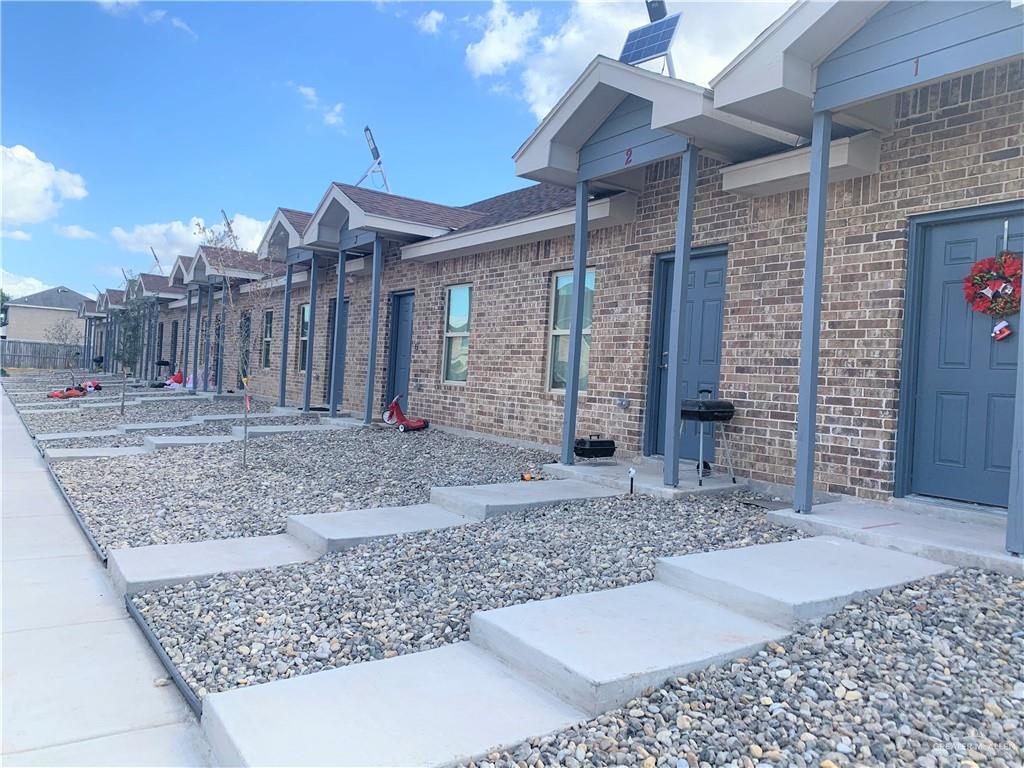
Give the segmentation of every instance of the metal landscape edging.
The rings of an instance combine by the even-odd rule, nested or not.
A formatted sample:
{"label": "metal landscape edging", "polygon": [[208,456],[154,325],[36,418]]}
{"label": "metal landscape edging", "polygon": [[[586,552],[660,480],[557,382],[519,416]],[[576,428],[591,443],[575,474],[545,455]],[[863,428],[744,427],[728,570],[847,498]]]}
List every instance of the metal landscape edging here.
{"label": "metal landscape edging", "polygon": [[84,520],[53,470],[52,462],[46,461],[45,464],[51,479],[57,487],[74,519],[89,543],[93,551],[105,568],[107,564],[107,557],[89,529]]}
{"label": "metal landscape edging", "polygon": [[145,639],[155,653],[181,695],[197,719],[202,719],[202,701],[191,689],[178,670],[153,632],[145,618],[131,600],[131,595],[125,594],[125,602],[126,610],[141,630]]}

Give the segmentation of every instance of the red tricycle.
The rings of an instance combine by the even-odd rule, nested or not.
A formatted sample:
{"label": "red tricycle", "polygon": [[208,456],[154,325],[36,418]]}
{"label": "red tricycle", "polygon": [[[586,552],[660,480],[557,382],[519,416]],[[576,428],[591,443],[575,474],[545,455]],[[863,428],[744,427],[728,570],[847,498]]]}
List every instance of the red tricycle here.
{"label": "red tricycle", "polygon": [[400,432],[423,430],[429,426],[428,420],[420,418],[409,418],[403,411],[399,403],[401,395],[394,398],[388,407],[382,414],[382,419],[385,424],[396,425]]}

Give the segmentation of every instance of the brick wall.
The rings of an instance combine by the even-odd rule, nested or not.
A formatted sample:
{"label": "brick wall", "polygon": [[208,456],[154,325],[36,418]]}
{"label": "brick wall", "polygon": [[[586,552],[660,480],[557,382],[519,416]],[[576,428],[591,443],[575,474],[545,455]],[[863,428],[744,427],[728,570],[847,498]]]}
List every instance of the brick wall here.
{"label": "brick wall", "polygon": [[[1021,198],[1024,193],[1021,126],[1024,121],[1024,92],[1019,61],[910,92],[898,97],[896,130],[883,139],[880,173],[830,185],[823,284],[818,470],[819,488],[882,498],[892,492],[906,262],[906,230],[908,216]],[[393,249],[385,256],[374,412],[383,406],[392,293],[414,291],[415,315],[410,401],[412,411],[435,422],[513,437],[555,443],[560,439],[563,396],[545,389],[552,273],[571,268],[571,236],[429,264],[402,263]],[[750,199],[722,192],[718,162],[701,161],[696,199],[694,245],[728,244],[728,265],[721,373],[721,395],[736,402],[739,414],[731,427],[738,469],[754,479],[785,484],[793,479],[806,191]],[[634,223],[592,232],[587,265],[596,271],[589,391],[580,397],[578,432],[598,431],[615,437],[625,452],[640,452],[643,437],[654,265],[657,255],[674,249],[679,163],[673,159],[648,167]],[[445,287],[465,283],[473,285],[468,383],[460,385],[441,382]],[[350,300],[344,403],[361,414],[366,377],[370,287],[368,274],[346,277],[346,295]],[[327,350],[327,301],[335,292],[333,268],[322,272],[313,357],[313,401],[321,401]],[[269,396],[277,393],[282,291],[274,292],[275,332],[271,369],[255,369],[252,388]],[[293,292],[288,399],[300,400],[303,382],[296,368],[298,307],[309,298],[304,283]],[[254,332],[261,328],[261,311],[253,311]]]}

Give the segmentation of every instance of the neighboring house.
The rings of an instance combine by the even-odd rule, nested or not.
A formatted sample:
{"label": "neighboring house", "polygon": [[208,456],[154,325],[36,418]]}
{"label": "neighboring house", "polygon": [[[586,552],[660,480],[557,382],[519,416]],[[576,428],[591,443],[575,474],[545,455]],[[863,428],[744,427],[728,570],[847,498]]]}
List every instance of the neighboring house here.
{"label": "neighboring house", "polygon": [[[397,394],[414,414],[436,423],[560,445],[566,462],[577,434],[602,433],[614,438],[624,454],[695,459],[697,442],[693,426],[679,433],[679,402],[705,388],[737,405],[730,427],[738,472],[769,487],[795,486],[795,507],[808,511],[811,487],[871,499],[922,496],[1009,510],[1014,552],[1024,549],[1024,490],[1009,489],[1022,433],[1019,313],[1008,319],[1015,333],[1003,341],[992,337],[994,320],[963,301],[963,280],[978,260],[1024,247],[1024,6],[1009,1],[969,3],[801,2],[795,3],[714,79],[712,90],[598,56],[515,153],[516,174],[539,184],[465,206],[447,206],[335,182],[311,213],[278,208],[257,252],[264,267],[245,266],[247,286],[261,269],[275,289],[265,294],[231,281],[224,355],[231,355],[243,328],[258,335],[259,353],[248,365],[251,389],[280,401],[315,406],[332,403],[371,418]],[[202,326],[212,315],[210,278],[191,264],[171,276],[207,302],[188,305]],[[663,481],[676,484],[679,464],[667,461]]]}
{"label": "neighboring house", "polygon": [[4,306],[5,328],[5,336],[8,340],[45,342],[53,340],[48,332],[52,334],[57,326],[61,326],[68,320],[73,321],[73,329],[78,331],[77,342],[81,342],[84,336],[85,324],[84,319],[79,318],[79,306],[89,298],[64,286],[57,286],[31,295],[8,301]]}

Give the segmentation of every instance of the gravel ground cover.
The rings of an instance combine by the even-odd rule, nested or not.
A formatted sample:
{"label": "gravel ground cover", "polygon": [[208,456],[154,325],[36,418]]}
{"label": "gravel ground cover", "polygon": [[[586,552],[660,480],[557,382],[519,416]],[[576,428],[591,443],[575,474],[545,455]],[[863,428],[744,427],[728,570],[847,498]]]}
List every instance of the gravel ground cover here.
{"label": "gravel ground cover", "polygon": [[[163,422],[187,419],[194,415],[205,415],[239,413],[243,407],[240,400],[228,400],[188,399],[180,402],[168,401],[127,405],[123,417],[119,408],[75,409],[43,413],[21,413],[22,418],[33,433],[44,433],[111,429],[123,423]],[[272,406],[270,402],[254,400],[252,404],[254,412],[269,412]]]}
{"label": "gravel ground cover", "polygon": [[[135,432],[105,437],[85,437],[48,440],[41,443],[45,448],[121,447],[137,447],[143,445],[145,437],[161,435],[180,436],[188,435],[207,436],[230,435],[234,426],[242,426],[245,421],[241,418],[198,423],[176,428],[161,428],[144,432]],[[250,426],[306,424],[315,424],[319,422],[319,415],[304,416],[300,415],[291,416],[283,415],[278,417],[266,417],[249,421]]]}
{"label": "gravel ground cover", "polygon": [[250,443],[248,469],[242,468],[240,442],[165,451],[109,460],[61,462],[52,467],[102,549],[283,533],[288,515],[427,502],[431,486],[505,482],[517,480],[521,472],[535,472],[556,458],[547,451],[515,448],[493,441],[432,430],[404,434],[385,428],[344,428],[336,430],[262,437]]}
{"label": "gravel ground cover", "polygon": [[199,695],[432,648],[466,639],[472,612],[569,594],[613,588],[652,579],[656,557],[796,538],[799,534],[770,524],[763,512],[743,503],[743,494],[674,502],[641,496],[581,501],[497,517],[479,524],[391,537],[324,557],[312,563],[221,576],[135,596],[135,602],[184,678]]}
{"label": "gravel ground cover", "polygon": [[[64,401],[54,398],[48,398],[47,393],[55,389],[69,386],[69,381],[52,387],[35,389],[19,392],[7,392],[14,404],[20,408],[34,408],[46,405],[70,405],[82,402],[98,402],[120,400],[120,385],[104,386],[100,391],[87,394],[85,398],[77,399],[73,401]],[[127,390],[125,399],[174,396],[183,396],[187,393],[180,390],[158,389],[147,389],[137,390]]]}
{"label": "gravel ground cover", "polygon": [[1023,581],[978,570],[963,570],[892,590],[800,629],[796,634],[752,658],[675,679],[616,710],[559,733],[525,742],[505,752],[491,754],[477,765],[497,768],[606,765],[691,767],[760,765],[833,768],[847,765],[1001,767],[1024,765],[1024,620]]}

